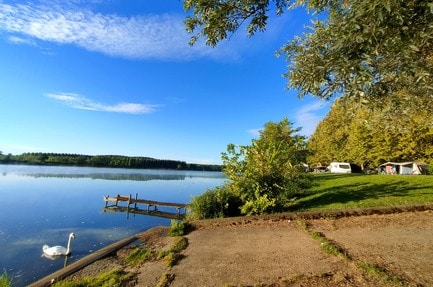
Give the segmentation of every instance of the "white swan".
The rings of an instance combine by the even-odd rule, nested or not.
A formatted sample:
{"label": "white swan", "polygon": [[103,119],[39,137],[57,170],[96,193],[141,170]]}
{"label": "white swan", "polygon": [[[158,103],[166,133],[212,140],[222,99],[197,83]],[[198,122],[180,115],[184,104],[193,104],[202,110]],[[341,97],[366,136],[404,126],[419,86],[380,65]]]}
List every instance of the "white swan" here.
{"label": "white swan", "polygon": [[43,245],[42,249],[44,254],[44,255],[51,256],[56,256],[69,255],[71,252],[71,240],[75,238],[75,234],[74,233],[70,233],[67,245],[67,248],[66,248],[62,246],[56,246],[50,247],[47,245]]}

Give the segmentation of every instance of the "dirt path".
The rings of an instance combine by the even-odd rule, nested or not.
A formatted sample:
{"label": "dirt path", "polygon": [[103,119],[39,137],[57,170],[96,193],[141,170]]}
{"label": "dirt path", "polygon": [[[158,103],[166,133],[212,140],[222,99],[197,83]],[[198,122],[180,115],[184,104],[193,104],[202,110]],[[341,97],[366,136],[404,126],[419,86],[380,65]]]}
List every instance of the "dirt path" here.
{"label": "dirt path", "polygon": [[[174,267],[168,268],[160,261],[148,262],[136,268],[126,270],[138,272],[136,286],[157,286],[164,274],[170,278],[170,283],[164,286],[276,286],[394,286],[395,282],[408,286],[433,286],[433,211],[423,211],[381,215],[370,215],[335,219],[331,218],[303,220],[271,219],[256,220],[252,222],[231,220],[199,222],[197,229],[186,235],[189,245],[182,253],[182,258]],[[92,274],[122,266],[122,258],[129,250],[125,248],[118,251],[116,255],[97,262],[77,273],[74,277]],[[159,250],[166,248],[174,241],[166,235],[168,228],[158,228],[145,233],[141,237],[145,248]],[[310,230],[317,232],[347,252],[349,259],[325,253],[321,248],[321,244],[300,226],[307,224]],[[376,268],[360,268],[360,261]],[[388,276],[388,281],[383,279],[384,274]],[[380,271],[374,275],[372,270]]]}
{"label": "dirt path", "polygon": [[413,282],[417,286],[433,286],[433,212],[429,211],[411,213],[391,214],[384,216],[374,215],[365,217],[344,218],[327,222],[323,220],[315,221],[313,228],[326,234],[327,238],[334,240],[343,246],[346,251],[354,257],[362,260],[382,267],[399,276],[409,282]]}
{"label": "dirt path", "polygon": [[301,276],[308,277],[316,282],[323,276],[326,282],[338,286],[339,281],[349,276],[358,281],[359,277],[349,264],[340,258],[328,255],[321,251],[320,245],[298,226],[296,222],[282,222],[280,223],[269,223],[265,225],[257,225],[237,227],[223,227],[215,229],[196,231],[187,236],[190,245],[184,252],[185,258],[171,270],[176,276],[171,286],[225,286],[225,284],[248,286],[267,285],[299,280]]}

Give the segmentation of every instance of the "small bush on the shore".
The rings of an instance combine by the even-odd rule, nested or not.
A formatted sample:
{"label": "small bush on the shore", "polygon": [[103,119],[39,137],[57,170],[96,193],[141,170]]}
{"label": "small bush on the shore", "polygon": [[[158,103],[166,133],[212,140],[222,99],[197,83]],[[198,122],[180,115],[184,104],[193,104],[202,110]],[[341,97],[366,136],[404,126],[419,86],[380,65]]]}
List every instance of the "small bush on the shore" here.
{"label": "small bush on the shore", "polygon": [[4,271],[3,274],[0,275],[0,287],[10,287],[11,285],[11,279],[7,273],[8,272]]}
{"label": "small bush on the shore", "polygon": [[140,264],[154,257],[155,256],[154,252],[141,248],[136,248],[129,254],[128,255],[125,260],[128,265],[135,266]]}
{"label": "small bush on the shore", "polygon": [[172,219],[170,228],[168,232],[169,236],[182,236],[185,234],[186,224],[185,222],[178,220]]}
{"label": "small bush on the shore", "polygon": [[82,279],[70,281],[66,280],[58,282],[53,285],[56,287],[98,287],[121,286],[128,286],[128,282],[129,282],[134,278],[135,274],[126,272],[122,270],[117,269],[110,271],[101,274],[95,277],[88,276]]}
{"label": "small bush on the shore", "polygon": [[227,217],[231,217],[240,215],[240,209],[242,202],[239,196],[235,195],[227,186],[219,186],[215,188],[207,190],[202,194],[193,198],[191,203],[191,207],[192,213],[191,218],[195,219],[218,218]]}

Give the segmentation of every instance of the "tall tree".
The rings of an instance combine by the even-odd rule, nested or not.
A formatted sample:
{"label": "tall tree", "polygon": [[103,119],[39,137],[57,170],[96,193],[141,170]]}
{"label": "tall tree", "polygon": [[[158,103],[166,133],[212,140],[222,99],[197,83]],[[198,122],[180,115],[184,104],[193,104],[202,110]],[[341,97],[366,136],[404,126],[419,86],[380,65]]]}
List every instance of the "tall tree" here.
{"label": "tall tree", "polygon": [[410,94],[432,100],[433,62],[433,2],[423,0],[276,0],[272,1],[252,0],[184,0],[185,10],[193,12],[185,21],[186,30],[194,34],[191,39],[191,44],[195,43],[199,37],[205,37],[207,44],[214,46],[245,24],[248,35],[253,35],[258,31],[265,31],[270,11],[280,15],[284,10],[304,6],[308,10],[325,16],[313,22],[309,32],[290,41],[279,51],[286,56],[289,63],[288,71],[285,75],[289,81],[287,87],[297,89],[300,97],[308,94],[325,99],[341,94],[373,99],[385,97],[404,88],[415,88],[423,92]]}
{"label": "tall tree", "polygon": [[355,105],[341,99],[334,102],[328,114],[318,125],[314,133],[309,140],[308,147],[311,152],[308,158],[308,162],[312,165],[321,164],[328,164],[333,161],[349,161],[348,154],[346,147],[349,137],[350,132],[349,128],[354,116]]}
{"label": "tall tree", "polygon": [[312,153],[307,161],[312,164],[319,162],[329,163],[334,160],[342,160],[357,164],[363,167],[376,167],[380,164],[387,161],[421,161],[427,163],[433,163],[433,114],[429,111],[433,110],[433,103],[427,103],[424,98],[410,98],[403,90],[391,97],[383,101],[381,107],[370,107],[358,104],[354,101],[341,99],[336,101],[328,114],[317,127],[315,132],[309,140],[308,146]]}
{"label": "tall tree", "polygon": [[306,153],[305,138],[297,134],[299,130],[292,128],[292,124],[286,118],[278,123],[268,122],[260,133],[260,137],[252,142],[251,146],[245,146],[237,147],[232,144],[228,145],[227,152],[222,155],[225,173],[230,180],[230,189],[241,198],[243,204],[241,212],[245,214],[257,214],[266,213],[279,210],[285,206],[289,200],[298,194],[302,193],[304,188],[308,185],[308,178],[302,165],[306,158]]}

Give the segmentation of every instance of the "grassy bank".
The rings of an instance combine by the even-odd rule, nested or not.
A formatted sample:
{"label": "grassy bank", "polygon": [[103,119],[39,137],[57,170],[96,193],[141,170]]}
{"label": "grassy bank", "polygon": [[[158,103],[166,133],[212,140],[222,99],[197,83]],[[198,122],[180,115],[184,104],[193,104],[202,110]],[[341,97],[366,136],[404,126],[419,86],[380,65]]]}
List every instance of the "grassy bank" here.
{"label": "grassy bank", "polygon": [[298,211],[313,211],[335,209],[358,208],[392,206],[431,203],[433,202],[433,176],[418,175],[414,176],[408,175],[389,175],[335,174],[326,173],[322,174],[314,174],[313,179],[313,185],[307,192],[305,197],[301,198],[295,202],[291,209]]}
{"label": "grassy bank", "polygon": [[7,287],[11,286],[11,281],[10,276],[6,273],[8,272],[4,271],[2,272],[4,273],[0,274],[0,287]]}

